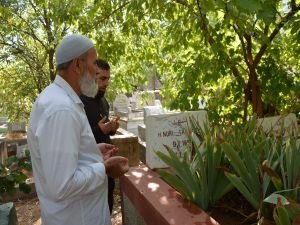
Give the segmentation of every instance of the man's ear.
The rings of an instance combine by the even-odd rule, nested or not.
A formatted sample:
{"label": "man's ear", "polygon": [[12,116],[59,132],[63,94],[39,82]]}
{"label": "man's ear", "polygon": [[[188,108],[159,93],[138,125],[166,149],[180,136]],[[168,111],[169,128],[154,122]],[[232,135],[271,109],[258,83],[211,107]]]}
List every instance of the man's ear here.
{"label": "man's ear", "polygon": [[78,57],[78,58],[73,59],[73,63],[72,61],[75,70],[79,72],[83,71],[84,65],[84,61],[82,60]]}

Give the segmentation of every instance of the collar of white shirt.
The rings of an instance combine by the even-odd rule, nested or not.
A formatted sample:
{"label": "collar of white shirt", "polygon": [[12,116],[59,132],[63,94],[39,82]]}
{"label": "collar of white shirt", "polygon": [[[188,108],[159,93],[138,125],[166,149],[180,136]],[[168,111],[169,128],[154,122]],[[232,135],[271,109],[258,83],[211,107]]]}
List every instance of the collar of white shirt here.
{"label": "collar of white shirt", "polygon": [[84,105],[79,97],[73,89],[66,80],[62,78],[58,73],[55,78],[54,83],[59,86],[64,90],[65,90],[67,94],[75,103],[80,105],[83,109],[84,107]]}

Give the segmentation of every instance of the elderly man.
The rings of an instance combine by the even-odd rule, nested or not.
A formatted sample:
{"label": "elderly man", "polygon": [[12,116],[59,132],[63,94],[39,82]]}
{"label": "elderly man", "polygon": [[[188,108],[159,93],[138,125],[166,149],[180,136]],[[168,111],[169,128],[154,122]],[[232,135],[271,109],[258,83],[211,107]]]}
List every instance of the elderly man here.
{"label": "elderly man", "polygon": [[[80,96],[81,99],[84,104],[86,113],[93,133],[97,143],[111,143],[110,136],[115,134],[119,126],[119,117],[115,117],[109,120],[109,105],[104,95],[109,84],[110,74],[110,65],[105,61],[101,59],[97,59],[97,66],[99,67],[99,71],[97,75],[97,79],[98,89],[97,95],[93,98],[84,95]],[[114,194],[115,182],[113,178],[108,176],[108,202],[111,215],[112,213],[113,206],[114,200]]]}
{"label": "elderly man", "polygon": [[33,171],[37,193],[39,198],[43,225],[111,225],[107,196],[107,175],[117,177],[128,171],[128,159],[118,156],[110,156],[118,150],[111,144],[101,144],[97,145],[90,127],[79,95],[83,94],[92,97],[97,94],[97,85],[95,80],[98,69],[96,62],[97,54],[92,41],[83,35],[70,35],[65,37],[57,47],[55,54],[58,72],[54,82],[45,89],[39,96],[33,106],[28,129],[28,141],[32,159]]}

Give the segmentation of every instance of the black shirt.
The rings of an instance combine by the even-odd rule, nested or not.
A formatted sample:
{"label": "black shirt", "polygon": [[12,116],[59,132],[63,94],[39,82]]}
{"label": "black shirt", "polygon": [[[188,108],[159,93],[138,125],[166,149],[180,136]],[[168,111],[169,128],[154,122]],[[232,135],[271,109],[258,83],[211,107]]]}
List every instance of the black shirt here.
{"label": "black shirt", "polygon": [[109,121],[109,105],[107,101],[104,96],[104,93],[99,91],[95,97],[94,98],[81,95],[80,97],[84,105],[84,108],[91,128],[95,138],[97,144],[98,143],[110,143],[110,135],[114,135],[112,134],[105,134],[103,133],[98,125],[98,122],[105,116],[106,116],[106,120],[105,122]]}

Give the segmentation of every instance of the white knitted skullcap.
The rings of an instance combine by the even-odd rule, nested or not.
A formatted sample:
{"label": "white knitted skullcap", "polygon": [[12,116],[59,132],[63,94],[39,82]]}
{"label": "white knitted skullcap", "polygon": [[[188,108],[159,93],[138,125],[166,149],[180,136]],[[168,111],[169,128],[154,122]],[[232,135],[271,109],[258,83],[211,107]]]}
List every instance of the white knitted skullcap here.
{"label": "white knitted skullcap", "polygon": [[77,57],[78,57],[86,52],[90,49],[94,47],[94,45],[92,41],[88,38],[82,35],[78,34],[74,34],[66,36],[65,36],[58,46],[57,46],[55,54],[56,60],[57,65],[67,62]]}

